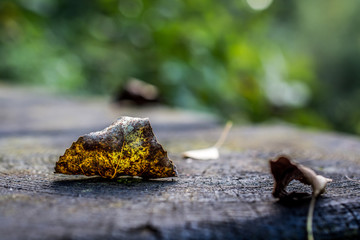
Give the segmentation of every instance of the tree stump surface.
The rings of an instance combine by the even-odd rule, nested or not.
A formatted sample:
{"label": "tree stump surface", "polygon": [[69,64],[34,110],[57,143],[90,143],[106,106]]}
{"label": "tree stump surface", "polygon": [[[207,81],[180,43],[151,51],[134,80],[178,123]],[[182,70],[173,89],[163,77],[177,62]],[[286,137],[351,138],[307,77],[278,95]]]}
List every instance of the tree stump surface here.
{"label": "tree stump surface", "polygon": [[[319,174],[333,179],[326,191],[316,202],[313,225],[315,239],[360,239],[360,140],[357,136],[303,129],[287,125],[257,125],[233,127],[224,145],[220,150],[220,160],[200,161],[181,158],[181,151],[209,147],[215,143],[222,130],[222,126],[209,116],[161,107],[138,108],[114,105],[103,99],[66,97],[50,95],[34,90],[0,86],[0,235],[2,240],[13,239],[306,239],[306,223],[309,201],[295,202],[280,202],[272,197],[273,180],[269,168],[268,160],[282,154],[286,154],[298,162],[313,169]],[[118,181],[94,177],[58,175],[53,173],[55,163],[60,155],[81,135],[103,129],[121,115],[149,117],[157,137],[177,166],[179,173],[178,178],[146,180],[130,179]],[[294,182],[287,189],[311,192],[310,187]]]}

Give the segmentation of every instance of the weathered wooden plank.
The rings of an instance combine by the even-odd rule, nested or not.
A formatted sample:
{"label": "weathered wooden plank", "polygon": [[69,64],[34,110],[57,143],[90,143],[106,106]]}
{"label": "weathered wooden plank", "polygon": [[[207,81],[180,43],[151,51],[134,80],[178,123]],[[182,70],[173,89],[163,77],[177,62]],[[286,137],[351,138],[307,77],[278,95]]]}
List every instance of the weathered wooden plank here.
{"label": "weathered wooden plank", "polygon": [[[176,164],[180,173],[179,178],[144,181],[125,181],[107,180],[95,177],[53,175],[53,167],[58,157],[81,134],[101,128],[104,121],[108,124],[113,116],[104,114],[102,118],[92,116],[87,112],[94,108],[94,112],[110,111],[105,102],[90,103],[83,100],[66,101],[52,97],[29,93],[22,95],[15,89],[7,89],[14,94],[4,95],[0,115],[0,123],[8,124],[11,120],[4,120],[6,116],[21,116],[30,121],[28,125],[16,119],[11,123],[12,129],[8,130],[5,124],[0,124],[0,239],[120,239],[306,239],[306,220],[309,201],[287,203],[279,202],[271,196],[273,182],[267,160],[283,152],[295,157],[301,163],[312,168],[318,173],[335,180],[328,185],[327,192],[317,200],[314,217],[314,239],[358,239],[360,235],[360,182],[349,180],[346,176],[360,180],[360,141],[357,137],[330,133],[315,132],[288,126],[235,126],[221,151],[221,159],[208,161],[183,160],[180,153],[185,150],[210,146],[221,132],[221,127],[214,125],[213,121],[203,123],[203,119],[190,114],[176,113],[180,121],[173,118],[166,120],[171,110],[157,109],[153,123],[154,131]],[[64,127],[58,118],[56,123],[44,123],[43,130],[39,121],[51,121],[60,115],[52,116],[51,112],[52,103],[62,112],[69,122]],[[26,113],[25,108],[35,109],[40,106],[47,119],[31,118],[32,110]],[[72,127],[71,121],[77,121],[80,117],[84,103],[87,109],[83,114],[88,118],[83,128],[78,122]],[[310,191],[309,187],[291,183],[290,190]],[[147,109],[137,110],[138,117],[146,115]],[[51,104],[43,104],[43,99],[49,99]],[[25,105],[17,104],[22,96]],[[74,108],[70,110],[60,110],[63,108]],[[122,114],[120,109],[115,114]],[[77,116],[70,117],[70,113]]]}

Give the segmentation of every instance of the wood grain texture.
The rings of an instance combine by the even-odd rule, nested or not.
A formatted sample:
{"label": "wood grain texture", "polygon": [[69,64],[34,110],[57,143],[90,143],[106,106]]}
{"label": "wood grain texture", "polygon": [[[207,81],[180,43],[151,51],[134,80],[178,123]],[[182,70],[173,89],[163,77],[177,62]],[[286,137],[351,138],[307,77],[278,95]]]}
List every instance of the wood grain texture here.
{"label": "wood grain texture", "polygon": [[[267,161],[279,154],[288,154],[304,165],[312,168],[319,174],[334,179],[327,187],[327,192],[318,199],[315,209],[313,226],[315,239],[360,239],[360,181],[349,180],[346,176],[352,179],[360,179],[360,140],[354,136],[312,131],[289,126],[235,126],[220,151],[220,159],[208,161],[185,160],[180,157],[182,151],[210,146],[214,144],[222,129],[211,120],[204,122],[204,118],[195,114],[183,113],[164,108],[146,109],[117,108],[111,107],[104,101],[77,99],[65,100],[60,97],[37,94],[12,88],[0,88],[2,95],[0,118],[0,239],[191,239],[306,239],[306,217],[310,200],[299,202],[279,202],[271,196],[273,182]],[[177,166],[179,174],[178,178],[142,181],[124,181],[108,180],[95,177],[53,175],[54,164],[69,144],[82,134],[102,129],[117,116],[135,113],[143,118],[149,116],[158,140],[167,150]],[[287,189],[311,192],[310,187],[292,183]],[[51,114],[54,105],[66,117],[64,126],[55,114]],[[43,118],[33,117],[34,111],[41,111]],[[86,117],[86,122],[82,125],[78,122],[82,115]],[[91,115],[91,111],[102,114]]]}

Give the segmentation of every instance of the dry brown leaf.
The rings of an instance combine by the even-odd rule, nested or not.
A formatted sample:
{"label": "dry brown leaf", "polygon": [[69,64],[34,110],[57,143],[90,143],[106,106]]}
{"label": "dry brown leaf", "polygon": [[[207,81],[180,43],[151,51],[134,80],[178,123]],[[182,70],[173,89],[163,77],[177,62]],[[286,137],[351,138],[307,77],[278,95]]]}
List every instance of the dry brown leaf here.
{"label": "dry brown leaf", "polygon": [[90,133],[80,137],[70,148],[66,150],[64,155],[60,157],[55,167],[55,173],[75,175],[80,174],[88,176],[95,175],[99,175],[105,178],[114,178],[120,176],[137,176],[145,178],[153,178],[172,177],[177,176],[176,168],[172,161],[168,158],[167,153],[158,142],[152,130],[149,119],[143,118],[121,117],[107,128],[101,131]]}
{"label": "dry brown leaf", "polygon": [[230,121],[229,121],[224,128],[223,132],[218,140],[215,145],[209,148],[200,149],[183,152],[182,156],[185,158],[189,158],[197,160],[214,160],[219,158],[219,149],[223,144],[228,134],[228,133],[232,126],[232,122]]}
{"label": "dry brown leaf", "polygon": [[297,180],[307,185],[311,185],[313,192],[313,196],[316,197],[323,193],[325,189],[327,183],[332,181],[331,179],[318,175],[311,169],[300,164],[295,163],[291,161],[288,157],[284,156],[280,156],[274,160],[270,160],[270,165],[271,171],[275,180],[274,188],[273,192],[273,196],[277,198],[282,198],[288,196],[289,194],[286,190],[287,185],[293,180]]}
{"label": "dry brown leaf", "polygon": [[273,192],[273,196],[280,199],[288,197],[289,195],[293,196],[297,194],[289,194],[286,190],[287,185],[293,180],[297,180],[303,183],[311,186],[313,191],[311,201],[309,207],[306,226],[308,240],[313,240],[314,238],[312,224],[316,198],[325,191],[326,184],[332,180],[316,174],[313,170],[300,164],[295,163],[291,161],[288,157],[284,156],[280,156],[274,160],[270,160],[270,165],[271,171],[275,180],[274,188]]}

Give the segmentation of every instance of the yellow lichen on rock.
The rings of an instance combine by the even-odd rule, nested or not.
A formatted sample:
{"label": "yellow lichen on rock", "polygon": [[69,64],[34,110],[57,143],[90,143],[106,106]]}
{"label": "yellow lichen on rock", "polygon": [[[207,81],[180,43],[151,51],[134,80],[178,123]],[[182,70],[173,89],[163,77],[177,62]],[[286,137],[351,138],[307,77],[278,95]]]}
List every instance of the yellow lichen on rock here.
{"label": "yellow lichen on rock", "polygon": [[172,161],[168,158],[167,153],[157,141],[148,119],[122,117],[107,128],[101,131],[84,135],[74,142],[70,148],[66,150],[64,155],[60,157],[55,167],[55,172],[65,174],[80,174],[88,176],[97,175],[106,178],[114,178],[120,176],[137,176],[145,178],[155,178],[172,177],[177,176],[176,168]]}

